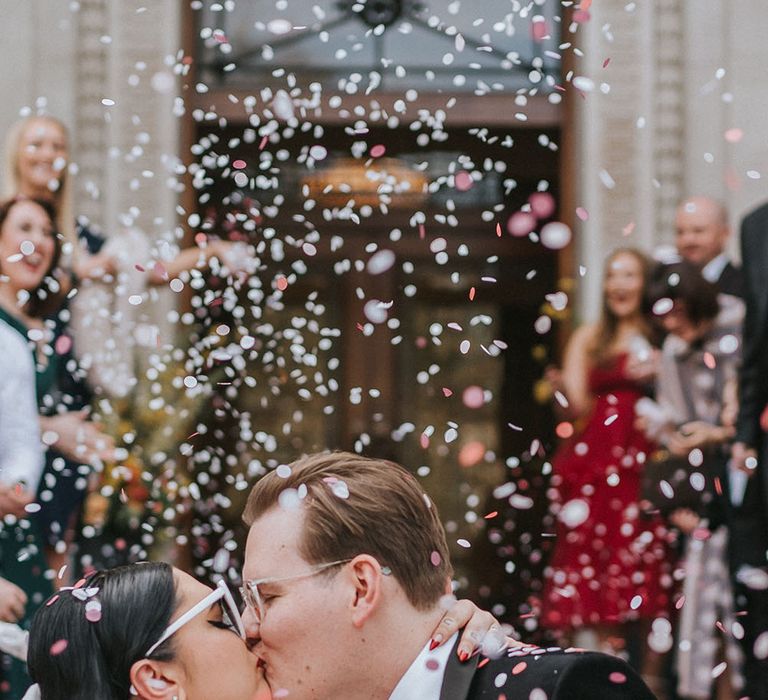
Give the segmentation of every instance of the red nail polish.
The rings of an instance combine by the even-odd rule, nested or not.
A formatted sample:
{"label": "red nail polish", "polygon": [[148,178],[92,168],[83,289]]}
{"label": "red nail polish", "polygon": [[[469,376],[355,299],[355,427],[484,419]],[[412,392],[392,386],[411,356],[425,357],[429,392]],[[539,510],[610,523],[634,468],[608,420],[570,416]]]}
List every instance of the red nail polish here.
{"label": "red nail polish", "polygon": [[439,641],[433,639],[430,641],[429,650],[431,651],[438,647],[439,645]]}
{"label": "red nail polish", "polygon": [[462,650],[463,651],[460,651],[458,655],[460,662],[465,662],[469,657],[470,656],[466,651]]}

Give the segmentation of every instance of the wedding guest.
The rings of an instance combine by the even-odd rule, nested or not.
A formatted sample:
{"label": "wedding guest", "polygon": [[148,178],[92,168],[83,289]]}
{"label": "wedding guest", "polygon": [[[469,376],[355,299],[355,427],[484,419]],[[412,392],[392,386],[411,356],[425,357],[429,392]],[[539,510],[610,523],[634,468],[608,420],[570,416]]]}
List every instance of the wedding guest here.
{"label": "wedding guest", "polygon": [[[0,388],[0,515],[24,519],[27,506],[33,501],[43,464],[43,456],[36,408],[34,367],[27,347],[17,332],[0,320],[0,352],[3,358],[4,375]],[[16,622],[24,617],[28,597],[23,589],[6,579],[0,577],[0,622]],[[4,571],[0,560],[0,572]]]}
{"label": "wedding guest", "polygon": [[[40,418],[41,432],[61,453],[79,461],[104,456],[110,446],[109,440],[77,412],[63,410],[58,397],[61,377],[70,358],[58,339],[57,326],[45,319],[61,304],[61,285],[56,272],[62,246],[53,226],[54,214],[49,204],[42,200],[16,199],[0,204],[0,320],[13,330],[27,347],[35,366],[38,410],[51,414]],[[2,543],[2,574],[24,590],[29,600],[22,624],[27,624],[36,608],[51,591],[51,580],[44,575],[48,567],[44,555],[44,522],[40,513],[32,518],[23,517],[14,524],[9,524],[0,531]],[[21,665],[15,662],[5,673],[5,680],[0,689],[9,698],[17,697],[28,683]],[[55,461],[51,455],[46,473],[55,474]],[[42,498],[43,509],[58,507]],[[36,487],[35,479],[30,479],[30,487]],[[45,487],[45,472],[40,487]]]}
{"label": "wedding guest", "polygon": [[23,517],[26,507],[34,498],[44,464],[36,401],[34,365],[28,347],[17,331],[4,321],[0,321],[0,352],[3,358],[4,375],[0,388],[0,515],[12,514],[17,517]]}
{"label": "wedding guest", "polygon": [[[33,115],[20,120],[7,133],[3,179],[4,197],[21,195],[50,201],[56,213],[56,225],[72,253],[71,269],[79,279],[99,278],[116,271],[116,255],[104,247],[108,239],[92,229],[83,217],[75,217],[73,202],[73,183],[69,168],[70,149],[68,132],[63,122],[50,115]],[[205,267],[213,258],[229,262],[231,266],[238,267],[237,256],[242,256],[243,251],[234,243],[213,238],[200,245],[179,250],[170,245],[167,253],[158,258],[159,265],[146,260],[140,262],[148,264],[147,283],[162,284],[186,270]],[[141,261],[131,260],[132,265]]]}
{"label": "wedding guest", "polygon": [[768,700],[768,654],[765,650],[768,646],[768,541],[768,401],[768,234],[768,205],[763,205],[743,218],[741,229],[741,250],[746,288],[746,313],[743,342],[743,361],[739,378],[739,407],[736,435],[732,450],[732,467],[747,475],[748,479],[742,501],[735,506],[731,526],[732,535],[731,564],[735,576],[736,604],[744,630],[743,643],[746,683],[744,694],[755,700]]}
{"label": "wedding guest", "polygon": [[[676,662],[678,695],[682,698],[709,700],[717,682],[723,694],[733,694],[741,688],[741,653],[734,632],[736,620],[728,566],[728,482],[725,450],[735,433],[737,372],[741,354],[741,331],[745,304],[734,296],[717,293],[717,286],[705,280],[697,266],[684,262],[668,266],[658,284],[652,290],[651,299],[666,333],[656,385],[656,405],[637,405],[647,434],[666,448],[672,457],[666,462],[674,472],[684,467],[678,484],[676,473],[663,474],[669,485],[675,484],[684,494],[670,494],[674,500],[692,492],[688,482],[697,474],[701,484],[693,500],[689,497],[670,514],[671,523],[686,535],[681,565],[685,572],[682,608],[680,612]],[[728,671],[714,681],[712,670],[720,662],[723,648]],[[718,625],[727,631],[720,635]]]}
{"label": "wedding guest", "polygon": [[[645,298],[649,269],[646,257],[635,249],[619,249],[609,256],[605,265],[602,315],[598,322],[577,327],[566,348],[560,384],[578,431],[558,451],[552,462],[554,499],[553,508],[557,518],[554,552],[545,573],[546,581],[542,601],[542,625],[581,646],[597,643],[598,649],[621,652],[632,621],[641,620],[646,630],[656,618],[667,618],[670,612],[671,566],[667,528],[659,517],[646,518],[639,507],[640,483],[644,463],[655,447],[635,425],[635,404],[648,393],[655,371],[652,335]],[[651,649],[644,650],[643,674],[658,685],[660,659]],[[598,640],[591,640],[584,632],[591,632]]]}
{"label": "wedding guest", "polygon": [[[138,382],[134,331],[142,311],[130,303],[130,284],[138,284],[134,292],[142,292],[147,284],[162,284],[189,269],[206,267],[214,259],[225,262],[234,256],[231,266],[239,270],[250,256],[232,243],[212,239],[191,248],[164,255],[153,261],[147,238],[137,231],[123,232],[109,240],[91,230],[82,218],[75,220],[73,209],[73,180],[69,168],[69,138],[64,124],[50,115],[33,115],[18,122],[7,133],[3,187],[11,195],[36,199],[52,209],[55,227],[62,235],[57,283],[62,291],[68,291],[73,284],[79,285],[73,304],[55,309],[55,316],[45,319],[52,327],[60,348],[68,348],[64,354],[56,353],[45,375],[49,379],[56,373],[55,386],[41,406],[44,436],[57,438],[54,445],[60,456],[49,450],[40,494],[45,506],[40,516],[51,568],[58,571],[70,561],[67,551],[73,538],[72,527],[82,505],[92,452],[82,453],[98,441],[100,458],[113,455],[114,438],[103,433],[98,423],[89,418],[93,392],[109,396],[125,396]],[[135,270],[138,263],[146,266],[146,273]],[[124,284],[117,294],[114,281]]]}
{"label": "wedding guest", "polygon": [[726,247],[731,235],[727,210],[723,204],[711,198],[702,196],[692,196],[681,201],[677,207],[675,219],[675,241],[678,252],[683,260],[701,267],[704,278],[708,281],[717,285],[719,292],[742,298],[746,295],[742,271],[728,256]]}

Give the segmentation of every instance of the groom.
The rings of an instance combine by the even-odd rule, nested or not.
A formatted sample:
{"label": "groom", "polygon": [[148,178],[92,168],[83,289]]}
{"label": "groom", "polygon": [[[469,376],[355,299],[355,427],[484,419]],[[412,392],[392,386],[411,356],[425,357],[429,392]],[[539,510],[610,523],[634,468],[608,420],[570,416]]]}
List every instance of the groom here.
{"label": "groom", "polygon": [[449,644],[434,650],[431,635],[443,612],[441,600],[450,593],[451,568],[445,534],[434,505],[406,469],[392,463],[342,452],[309,455],[262,478],[252,490],[244,514],[249,531],[244,568],[246,607],[244,621],[249,640],[263,664],[274,698],[326,700],[461,700],[474,698],[536,700],[577,700],[581,698],[652,700],[654,696],[623,661],[603,654],[531,648],[515,649],[494,660],[484,656],[466,659],[466,653]]}

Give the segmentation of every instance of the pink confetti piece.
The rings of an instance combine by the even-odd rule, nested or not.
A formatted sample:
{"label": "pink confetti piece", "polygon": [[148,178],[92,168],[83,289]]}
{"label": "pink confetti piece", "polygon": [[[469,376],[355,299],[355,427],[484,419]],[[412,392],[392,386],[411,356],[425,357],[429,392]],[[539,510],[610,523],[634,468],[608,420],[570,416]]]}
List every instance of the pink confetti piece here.
{"label": "pink confetti piece", "polygon": [[484,516],[483,515],[484,519],[489,520],[494,518],[498,515],[498,511],[492,511]]}
{"label": "pink confetti piece", "polygon": [[446,398],[451,396],[453,395],[453,391],[449,388],[443,387],[442,390],[443,394]]}
{"label": "pink confetti piece", "polygon": [[607,68],[611,60],[611,58],[610,57],[605,59],[602,65],[603,68]]}
{"label": "pink confetti piece", "polygon": [[137,271],[141,272],[145,272],[147,270],[143,266],[139,264],[135,264],[134,267]]}
{"label": "pink confetti piece", "polygon": [[437,567],[442,563],[442,559],[440,554],[436,551],[432,551],[430,557],[430,561],[433,566]]}
{"label": "pink confetti piece", "polygon": [[512,236],[519,237],[524,237],[529,235],[535,228],[537,223],[536,218],[532,213],[519,211],[511,215],[507,222],[507,230]]}
{"label": "pink confetti piece", "polygon": [[588,22],[592,18],[589,12],[582,9],[578,9],[573,12],[573,21],[579,24],[583,24]]}
{"label": "pink confetti piece", "polygon": [[553,196],[548,192],[534,192],[528,199],[528,203],[530,204],[532,213],[539,219],[547,219],[553,215],[556,208],[556,204]]}
{"label": "pink confetti piece", "polygon": [[473,181],[471,175],[467,172],[462,170],[456,173],[454,180],[455,180],[455,186],[458,191],[463,192],[467,191],[473,187]]}
{"label": "pink confetti piece", "polygon": [[585,208],[581,207],[577,207],[576,212],[577,217],[582,221],[587,221],[589,218],[589,214],[587,210]]}
{"label": "pink confetti piece", "polygon": [[743,137],[743,130],[739,128],[731,128],[725,131],[724,136],[725,140],[730,143],[737,143],[741,141]]}
{"label": "pink confetti piece", "polygon": [[54,346],[56,354],[63,355],[69,352],[72,347],[72,339],[67,335],[60,335],[56,340]]}
{"label": "pink confetti piece", "polygon": [[543,17],[537,18],[535,17],[531,26],[531,34],[534,41],[539,42],[544,41],[550,34],[548,23],[546,21]]}
{"label": "pink confetti piece", "polygon": [[261,140],[260,144],[259,145],[259,150],[263,150],[266,146],[268,142],[268,136],[264,136]]}
{"label": "pink confetti piece", "polygon": [[426,239],[425,238],[425,229],[424,224],[420,223],[418,228],[419,230],[419,238],[422,240]]}
{"label": "pink confetti piece", "polygon": [[616,684],[622,684],[626,683],[627,679],[626,675],[623,672],[615,671],[609,674],[609,681]]}
{"label": "pink confetti piece", "polygon": [[474,286],[469,290],[469,292],[468,297],[470,301],[473,301],[475,297],[476,290]]}
{"label": "pink confetti piece", "polygon": [[371,147],[370,152],[370,156],[373,158],[378,158],[382,156],[386,153],[386,147],[382,144],[378,144]]}
{"label": "pink confetti piece", "polygon": [[462,401],[467,408],[476,409],[481,408],[485,402],[484,390],[479,386],[473,385],[466,388],[465,389],[462,394]]}
{"label": "pink confetti piece", "polygon": [[56,656],[64,652],[68,646],[68,641],[65,639],[60,639],[53,643],[50,648],[50,656]]}
{"label": "pink confetti piece", "polygon": [[522,661],[517,664],[513,667],[511,671],[513,675],[518,675],[527,669],[528,665],[526,662]]}
{"label": "pink confetti piece", "polygon": [[233,168],[238,169],[242,169],[246,168],[247,164],[244,160],[238,159],[233,162]]}
{"label": "pink confetti piece", "polygon": [[426,433],[422,433],[420,437],[420,445],[422,449],[427,449],[429,446],[429,437]]}
{"label": "pink confetti piece", "polygon": [[426,669],[432,671],[436,671],[440,669],[440,663],[436,659],[432,658],[428,658],[425,663]]}
{"label": "pink confetti piece", "polygon": [[288,288],[288,279],[283,276],[277,278],[276,283],[277,290],[284,291]]}
{"label": "pink confetti piece", "polygon": [[92,623],[98,623],[102,618],[102,613],[100,608],[93,608],[86,611],[85,616],[88,621]]}
{"label": "pink confetti piece", "polygon": [[470,468],[481,462],[485,456],[486,452],[486,446],[482,442],[474,440],[476,441],[471,441],[462,446],[458,455],[458,461],[461,467],[466,468]]}

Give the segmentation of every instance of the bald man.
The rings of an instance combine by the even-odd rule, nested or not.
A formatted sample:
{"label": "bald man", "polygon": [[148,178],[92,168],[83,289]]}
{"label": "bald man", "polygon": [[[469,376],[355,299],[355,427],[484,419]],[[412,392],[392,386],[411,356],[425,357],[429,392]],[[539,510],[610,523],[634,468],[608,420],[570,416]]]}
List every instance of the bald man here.
{"label": "bald man", "polygon": [[743,298],[745,294],[744,281],[741,270],[731,262],[726,252],[727,243],[731,234],[726,207],[712,198],[701,196],[693,196],[683,200],[678,206],[675,219],[676,243],[678,252],[683,259],[702,267],[702,274],[709,281],[717,285],[720,292]]}

